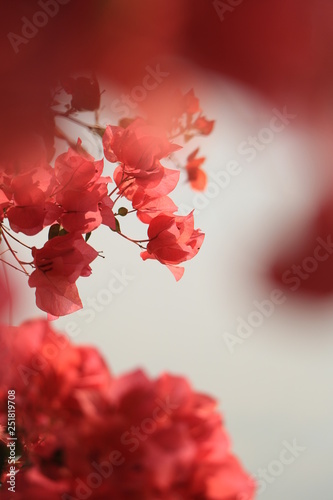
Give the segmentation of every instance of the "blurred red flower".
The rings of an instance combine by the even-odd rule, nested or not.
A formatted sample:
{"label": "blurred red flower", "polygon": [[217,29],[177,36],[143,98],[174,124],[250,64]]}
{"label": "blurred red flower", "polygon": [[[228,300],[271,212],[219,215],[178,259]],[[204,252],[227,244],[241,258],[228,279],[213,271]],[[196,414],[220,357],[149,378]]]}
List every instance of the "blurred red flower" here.
{"label": "blurred red flower", "polygon": [[187,158],[186,170],[188,177],[188,181],[190,182],[191,188],[195,190],[202,191],[206,188],[207,182],[207,176],[205,172],[201,169],[201,165],[205,162],[205,157],[197,158],[196,155],[198,154],[199,148],[198,148],[190,154]]}
{"label": "blurred red flower", "polygon": [[[167,499],[238,500],[241,496],[252,500],[254,493],[254,482],[231,453],[229,440],[220,417],[216,410],[216,401],[211,397],[195,392],[185,378],[166,374],[153,381],[140,370],[120,377],[112,377],[95,348],[73,346],[65,336],[55,333],[45,320],[27,322],[19,327],[1,327],[0,332],[0,424],[5,425],[7,417],[7,387],[15,387],[17,435],[21,453],[20,466],[16,476],[16,495],[18,500],[49,498],[59,500],[88,497],[94,500],[109,498],[141,500]],[[11,494],[5,487],[0,496],[6,500]],[[2,466],[2,482],[6,479],[6,467]]]}
{"label": "blurred red flower", "polygon": [[286,244],[280,248],[268,271],[269,278],[283,288],[299,295],[307,295],[311,297],[322,297],[331,295],[333,291],[333,205],[331,197],[324,198],[317,209],[317,213],[307,220],[302,237],[298,235],[294,239],[290,237],[289,246],[289,250]]}

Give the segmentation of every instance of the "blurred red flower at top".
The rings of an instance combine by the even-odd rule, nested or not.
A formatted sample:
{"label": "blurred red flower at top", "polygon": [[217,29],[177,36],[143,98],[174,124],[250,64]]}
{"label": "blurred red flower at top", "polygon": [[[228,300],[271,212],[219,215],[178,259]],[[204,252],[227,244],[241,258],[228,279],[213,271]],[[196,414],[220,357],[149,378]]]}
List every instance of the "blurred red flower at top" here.
{"label": "blurred red flower at top", "polygon": [[[7,420],[8,387],[15,387],[17,435],[17,445],[22,449],[19,470],[15,475],[17,500],[38,499],[67,500],[84,497],[99,500],[114,498],[121,500],[148,500],[176,498],[214,500],[238,500],[242,497],[253,500],[255,487],[254,482],[231,452],[229,439],[220,416],[216,410],[216,401],[209,396],[195,392],[184,377],[165,374],[152,381],[140,370],[117,378],[110,375],[103,360],[94,348],[73,346],[67,338],[54,332],[46,321],[32,321],[17,327],[0,327],[0,377],[3,383],[0,387],[0,424],[5,425]],[[11,498],[11,493],[5,487],[1,497],[6,500]],[[7,467],[2,463],[0,477],[6,479]],[[8,366],[17,368],[11,371]]]}
{"label": "blurred red flower at top", "polygon": [[[57,85],[57,81],[66,79],[70,73],[85,72],[100,75],[106,81],[125,83],[132,88],[141,80],[143,71],[147,64],[164,54],[172,61],[166,69],[172,75],[187,71],[188,66],[178,60],[183,57],[206,68],[216,70],[222,74],[249,85],[286,105],[295,104],[306,110],[325,105],[331,94],[333,71],[331,56],[333,41],[331,26],[333,8],[331,0],[307,0],[305,9],[303,0],[290,0],[281,6],[281,0],[255,0],[248,2],[234,2],[234,6],[222,1],[190,0],[143,0],[139,3],[134,0],[98,0],[86,4],[83,10],[80,0],[63,1],[41,0],[37,3],[18,0],[4,4],[0,24],[0,46],[2,57],[0,85],[1,106],[0,135],[3,140],[0,155],[24,155],[23,149],[17,147],[17,136],[25,137],[30,129],[42,135],[51,156],[55,129],[53,116],[50,112],[50,87]],[[79,109],[93,109],[97,101],[97,92],[92,93],[90,84],[85,95],[82,91],[87,83],[77,79],[71,89],[74,102]],[[59,38],[61,32],[61,50],[55,41]]]}

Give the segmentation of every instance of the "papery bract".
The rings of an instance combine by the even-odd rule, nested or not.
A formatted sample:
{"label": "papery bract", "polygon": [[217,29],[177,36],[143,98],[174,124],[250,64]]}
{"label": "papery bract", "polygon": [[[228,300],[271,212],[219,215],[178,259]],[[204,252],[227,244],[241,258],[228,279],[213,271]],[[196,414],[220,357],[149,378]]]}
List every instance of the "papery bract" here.
{"label": "papery bract", "polygon": [[178,171],[161,167],[160,171],[158,173],[146,178],[132,178],[124,181],[124,173],[122,167],[120,166],[116,168],[114,175],[114,179],[122,196],[130,200],[136,205],[141,202],[146,198],[154,199],[168,195],[172,191],[174,190],[179,180],[180,172]]}
{"label": "papery bract", "polygon": [[161,168],[160,163],[156,161],[161,159],[180,148],[180,146],[170,143],[167,138],[164,132],[156,127],[148,124],[143,119],[137,119],[125,129],[121,127],[108,126],[103,137],[103,143],[105,156],[109,161],[122,163],[125,173],[131,176],[138,177],[144,177],[157,172]]}
{"label": "papery bract", "polygon": [[198,158],[196,156],[200,148],[198,148],[190,154],[187,158],[186,170],[188,176],[188,180],[190,183],[192,189],[200,191],[204,190],[207,184],[207,176],[205,172],[199,167],[204,163],[205,159],[204,157]]}
{"label": "papery bract", "polygon": [[75,282],[81,276],[89,276],[91,273],[90,263],[97,257],[98,253],[89,245],[84,240],[80,234],[67,234],[62,236],[57,236],[46,242],[43,248],[39,249],[33,247],[32,252],[36,269],[31,275],[29,279],[29,287],[36,287],[36,303],[39,308],[55,316],[59,316],[68,314],[82,308],[82,305]]}
{"label": "papery bract", "polygon": [[132,203],[134,208],[137,210],[137,217],[144,223],[149,224],[153,218],[161,214],[172,214],[178,210],[178,208],[172,200],[168,196],[164,196],[157,198],[151,198],[147,196],[142,197],[140,192],[138,196],[134,195]]}
{"label": "papery bract", "polygon": [[[7,187],[7,193],[11,193],[11,203],[6,212],[11,228],[16,232],[22,232],[28,235],[34,235],[41,231],[44,226],[48,224],[50,219],[52,224],[58,214],[57,210],[49,199],[55,183],[53,170],[48,164],[42,164],[34,169],[12,176],[10,183]],[[48,211],[52,213],[51,218]]]}
{"label": "papery bract", "polygon": [[158,95],[151,103],[147,103],[149,119],[161,125],[172,137],[177,138],[183,136],[185,143],[196,135],[209,135],[213,129],[215,120],[208,120],[203,116],[199,101],[195,94],[193,89],[184,94],[178,89],[176,90],[161,88]]}
{"label": "papery bract", "polygon": [[[97,180],[101,176],[103,169],[103,160],[95,161],[93,157],[82,151],[82,153],[70,147],[67,152],[60,155],[56,158],[55,165],[55,177],[62,189],[69,188],[74,190],[89,187],[89,185]],[[81,140],[79,140],[77,147],[80,148],[81,144]]]}
{"label": "papery bract", "polygon": [[186,93],[180,100],[181,104],[181,113],[185,113],[187,115],[193,115],[199,113],[201,110],[199,104],[199,99],[195,96],[194,89],[192,89]]}
{"label": "papery bract", "polygon": [[180,263],[191,259],[197,254],[203,242],[204,234],[194,228],[194,224],[193,211],[186,216],[168,215],[159,215],[152,219],[148,228],[148,233],[149,241],[147,245],[147,250],[141,253],[142,260],[151,259],[155,259],[164,264],[172,271],[177,280],[181,278],[184,270],[175,266]]}
{"label": "papery bract", "polygon": [[215,122],[214,120],[208,120],[203,116],[199,116],[195,121],[193,124],[193,128],[197,130],[201,135],[208,135],[212,132]]}
{"label": "papery bract", "polygon": [[[63,227],[70,232],[80,231],[82,233],[87,233],[97,228],[103,221],[102,215],[100,209],[100,205],[105,198],[108,192],[107,184],[113,180],[109,177],[101,177],[103,169],[103,160],[95,161],[91,155],[81,153],[70,148],[67,152],[57,157],[55,164],[55,176],[58,183],[55,194],[55,198],[57,202],[62,209],[62,213],[59,220]],[[103,203],[104,212],[105,212],[104,220],[106,220],[106,213],[109,207]],[[81,142],[80,140],[77,145],[80,149]],[[110,214],[109,219],[112,219],[112,209]]]}

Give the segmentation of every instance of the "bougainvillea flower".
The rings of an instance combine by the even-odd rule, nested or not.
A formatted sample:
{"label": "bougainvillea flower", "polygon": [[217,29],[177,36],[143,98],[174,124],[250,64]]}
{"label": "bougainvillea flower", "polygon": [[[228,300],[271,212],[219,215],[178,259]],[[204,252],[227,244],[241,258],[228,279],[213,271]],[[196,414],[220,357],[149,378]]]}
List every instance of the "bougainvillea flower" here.
{"label": "bougainvillea flower", "polygon": [[207,182],[207,176],[205,172],[199,167],[205,162],[205,157],[195,158],[200,148],[198,148],[190,154],[187,159],[186,169],[188,177],[188,181],[190,182],[191,188],[195,190],[202,191],[206,188]]}
{"label": "bougainvillea flower", "polygon": [[178,281],[184,273],[184,268],[174,267],[180,263],[192,259],[198,252],[204,240],[204,234],[199,230],[194,230],[194,224],[193,211],[186,216],[168,215],[161,214],[151,220],[148,229],[148,233],[149,241],[147,245],[147,250],[141,253],[142,260],[152,259],[156,259],[163,264],[167,265]]}
{"label": "bougainvillea flower", "polygon": [[[48,213],[49,209],[53,210],[52,203],[47,201],[54,185],[54,171],[49,165],[45,164],[31,170],[12,177],[10,185],[7,190],[7,194],[10,190],[12,197],[12,202],[11,206],[6,212],[11,228],[16,232],[22,232],[28,235],[34,235],[41,231],[48,222],[49,217]],[[57,215],[57,210],[52,215],[50,223],[54,221],[53,217]]]}
{"label": "bougainvillea flower", "polygon": [[82,233],[87,233],[97,228],[102,222],[102,217],[100,209],[100,204],[107,195],[107,186],[105,182],[101,182],[93,185],[88,189],[84,190],[76,190],[66,189],[62,193],[57,195],[57,199],[63,211],[59,219],[60,222],[66,231],[70,232],[74,232],[78,231]]}
{"label": "bougainvillea flower", "polygon": [[[159,161],[180,147],[169,142],[164,131],[140,119],[123,121],[124,127],[108,127],[103,138],[105,153],[108,158],[119,163],[114,172],[114,179],[117,187],[109,192],[108,184],[112,182],[111,177],[103,177],[103,160],[97,161],[82,148],[81,141],[56,158],[54,169],[46,163],[41,151],[37,150],[23,164],[23,168],[16,171],[14,163],[8,162],[0,172],[2,220],[7,217],[12,228],[16,231],[22,231],[29,235],[38,234],[45,226],[50,226],[49,241],[42,249],[33,248],[35,270],[29,280],[30,287],[36,287],[37,306],[52,316],[68,314],[82,307],[75,282],[80,273],[74,279],[59,266],[54,265],[64,254],[66,259],[69,253],[66,242],[72,239],[75,244],[72,250],[82,250],[82,235],[87,234],[86,241],[92,231],[102,224],[106,225],[114,231],[121,231],[113,210],[115,202],[121,197],[128,198],[142,223],[150,224],[154,218],[164,215],[173,215],[178,209],[168,195],[177,186],[180,171],[166,168]],[[189,246],[177,258],[167,258],[163,257],[161,249],[155,251],[156,257],[148,244],[149,258],[156,258],[170,267],[178,280],[183,273],[183,268],[176,268],[174,264],[188,259],[196,253],[190,247],[195,245],[195,238],[200,236],[194,232],[192,240],[178,240]],[[191,113],[197,112],[198,100],[190,91],[186,108]],[[97,256],[94,252],[87,264]],[[19,263],[23,269],[27,263]],[[85,260],[78,256],[79,263]],[[32,164],[37,166],[33,169],[29,168]],[[65,234],[66,239],[58,239]],[[168,240],[169,254],[171,245]]]}
{"label": "bougainvillea flower", "polygon": [[137,204],[147,197],[156,198],[168,195],[172,191],[174,190],[179,180],[180,172],[175,170],[165,168],[161,166],[161,168],[157,174],[142,178],[130,178],[125,181],[124,172],[121,165],[114,170],[114,179],[120,191],[121,195],[132,201],[135,196],[135,201]]}
{"label": "bougainvillea flower", "polygon": [[204,498],[208,500],[236,500],[239,495],[247,493],[250,500],[254,492],[254,482],[242,469],[239,463],[231,453],[229,439],[223,427],[221,417],[216,411],[216,401],[211,397],[195,392],[185,378],[164,374],[155,380],[151,380],[141,371],[136,371],[113,380],[111,396],[123,424],[119,426],[121,444],[115,440],[113,448],[121,450],[124,460],[124,464],[115,469],[116,497],[120,499],[130,498],[141,499],[172,498],[178,495],[181,498]]}
{"label": "bougainvillea flower", "polygon": [[[39,320],[26,323],[18,327],[0,327],[0,377],[3,383],[0,387],[0,425],[6,425],[8,413],[8,387],[15,387],[17,436],[17,446],[22,452],[16,476],[16,495],[19,500],[34,499],[68,500],[85,497],[97,500],[108,498],[141,500],[172,499],[238,500],[242,498],[253,500],[255,484],[232,453],[229,438],[217,409],[217,403],[212,397],[196,392],[185,378],[165,373],[153,381],[140,370],[118,377],[111,377],[103,360],[94,348],[73,346],[66,337],[53,331],[48,322]],[[0,478],[7,474],[6,460],[0,467]],[[12,494],[4,487],[1,498],[9,500]],[[17,369],[8,371],[8,362]]]}
{"label": "bougainvillea flower", "polygon": [[155,173],[162,168],[158,161],[173,152],[180,149],[180,146],[170,143],[167,138],[165,132],[153,126],[148,124],[142,119],[136,119],[126,128],[110,126],[107,127],[103,137],[103,144],[105,157],[111,162],[119,162],[123,164],[124,171],[134,177],[143,177]]}
{"label": "bougainvillea flower", "polygon": [[208,135],[212,132],[215,122],[215,120],[208,120],[203,116],[199,116],[195,121],[193,125],[193,128],[197,130],[201,135]]}
{"label": "bougainvillea flower", "polygon": [[[0,326],[0,378],[2,382],[0,386],[0,427],[6,425],[8,411],[3,404],[8,397],[8,387],[15,387],[15,401],[18,409],[16,413],[16,427],[17,449],[21,457],[16,463],[16,469],[20,469],[27,461],[29,465],[27,476],[18,472],[16,487],[19,498],[46,498],[42,496],[53,482],[45,473],[46,469],[52,475],[52,455],[59,471],[58,484],[54,486],[49,498],[59,498],[67,483],[62,482],[61,454],[59,448],[67,428],[69,433],[66,439],[70,440],[70,430],[80,425],[82,433],[84,428],[99,420],[99,413],[108,405],[107,398],[112,378],[104,361],[95,348],[86,346],[76,346],[70,343],[67,337],[52,330],[50,323],[44,320],[27,321],[19,327]],[[0,463],[0,476],[7,471],[5,466],[2,472]],[[28,496],[29,491],[37,494]],[[15,370],[7,368],[15,365]],[[53,496],[53,491],[57,492],[57,496]],[[36,465],[36,459],[41,468]]]}
{"label": "bougainvillea flower", "polygon": [[[4,191],[5,190],[0,189],[0,210],[3,212],[3,210],[8,208],[9,206],[10,208],[10,199]],[[3,213],[2,214],[3,217]]]}
{"label": "bougainvillea flower", "polygon": [[178,210],[178,208],[172,200],[172,199],[167,196],[163,196],[158,198],[150,198],[149,196],[145,196],[142,198],[139,192],[138,201],[136,199],[136,194],[133,198],[132,202],[133,206],[137,211],[137,217],[144,223],[149,224],[154,217],[161,214],[172,214]]}
{"label": "bougainvillea flower", "polygon": [[[53,412],[53,417],[69,418],[82,417],[97,405],[97,397],[105,396],[110,387],[111,376],[107,367],[97,350],[92,347],[75,346],[64,334],[57,333],[51,328],[51,323],[45,320],[31,320],[24,323],[19,327],[5,326],[0,326],[0,378],[2,382],[0,386],[0,401],[6,397],[8,387],[16,387],[16,402],[20,407],[18,427],[25,430],[31,437],[41,431],[51,431],[52,422],[49,418]],[[6,416],[0,406],[0,424],[4,423]],[[15,366],[15,370],[8,370],[7,366]]]}
{"label": "bougainvillea flower", "polygon": [[167,130],[172,137],[182,136],[186,142],[196,135],[209,135],[212,131],[215,122],[212,120],[207,120],[202,114],[198,98],[196,97],[193,89],[184,94],[179,90],[170,89],[162,87],[156,96],[149,99],[146,105],[148,109],[148,115],[150,120]]}
{"label": "bougainvillea flower", "polygon": [[98,204],[98,207],[100,211],[102,222],[102,224],[107,226],[113,230],[116,230],[116,221],[115,216],[113,212],[114,201],[111,200],[109,196],[104,196],[106,197],[102,198]]}
{"label": "bougainvillea flower", "polygon": [[182,98],[182,104],[181,109],[182,113],[184,113],[188,115],[193,115],[201,111],[199,104],[199,99],[195,96],[194,89],[192,89],[186,93]]}
{"label": "bougainvillea flower", "polygon": [[89,276],[91,273],[90,263],[98,256],[98,252],[86,243],[80,234],[68,234],[61,236],[57,236],[46,242],[43,248],[39,249],[33,247],[32,252],[36,269],[31,275],[29,279],[29,287],[36,287],[36,303],[39,308],[55,316],[60,316],[68,314],[82,308],[82,305],[75,282],[81,276]]}
{"label": "bougainvillea flower", "polygon": [[[56,158],[55,165],[55,177],[62,189],[65,189],[69,187],[74,190],[77,189],[87,188],[101,176],[103,169],[103,160],[95,161],[93,157],[86,153],[69,148],[67,152],[60,155]],[[81,146],[82,142],[79,138],[77,145],[79,150]]]}
{"label": "bougainvillea flower", "polygon": [[[62,210],[59,221],[66,231],[71,232],[79,231],[82,233],[88,233],[95,229],[101,224],[103,219],[100,208],[102,201],[106,196],[108,191],[107,184],[113,180],[109,177],[101,177],[103,169],[103,160],[95,161],[91,155],[81,153],[70,148],[68,152],[57,157],[55,164],[55,176],[58,183],[55,189],[55,198]],[[104,213],[104,220],[106,220],[106,214],[108,210],[108,206],[103,203]],[[82,141],[78,141],[79,148]],[[108,217],[112,219],[111,212]]]}

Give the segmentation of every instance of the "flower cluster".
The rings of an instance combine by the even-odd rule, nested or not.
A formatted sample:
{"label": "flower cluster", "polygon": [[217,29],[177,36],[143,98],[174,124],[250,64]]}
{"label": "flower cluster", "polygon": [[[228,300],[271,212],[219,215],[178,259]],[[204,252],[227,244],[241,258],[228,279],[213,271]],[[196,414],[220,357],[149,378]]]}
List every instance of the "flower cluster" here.
{"label": "flower cluster", "polygon": [[[216,401],[210,397],[193,391],[186,379],[166,373],[153,381],[140,370],[118,377],[112,376],[100,355],[94,348],[73,346],[66,337],[55,332],[45,320],[29,321],[19,327],[2,327],[0,334],[0,376],[2,383],[0,387],[0,450],[3,460],[0,466],[1,496],[4,500],[12,497],[5,485],[8,477],[6,449],[1,443],[6,441],[7,387],[15,387],[17,451],[20,457],[16,475],[16,495],[18,500],[34,499],[69,500],[88,497],[94,500],[109,498],[140,500],[171,499],[225,500],[252,499],[254,494],[254,483],[231,452],[229,440],[220,417],[216,410]],[[8,358],[17,370],[5,369]],[[79,443],[84,443],[78,455]]]}
{"label": "flower cluster", "polygon": [[[199,99],[195,96],[193,88],[184,95],[178,90],[169,94],[164,94],[162,89],[158,102],[153,101],[149,114],[153,120],[158,121],[169,133],[170,137],[181,140],[186,144],[194,138],[202,136],[207,136],[213,131],[215,120],[209,120],[203,115],[202,110],[199,104]],[[187,175],[187,179],[192,189],[199,191],[204,191],[207,184],[207,176],[204,170],[201,168],[206,159],[205,157],[196,158],[200,148],[195,148],[187,157],[187,164],[180,168],[185,170]]]}
{"label": "flower cluster", "polygon": [[177,110],[171,118],[171,128],[173,134],[184,134],[186,142],[188,141],[193,137],[197,135],[208,135],[212,132],[214,124],[214,120],[209,120],[203,115],[199,103],[199,99],[195,96],[193,88],[188,93],[183,96],[180,92],[175,100],[175,105]]}
{"label": "flower cluster", "polygon": [[[80,139],[64,153],[55,158],[54,167],[48,163],[43,153],[18,164],[6,164],[0,168],[0,236],[15,261],[10,265],[17,268],[29,276],[28,285],[36,289],[36,302],[38,307],[54,316],[61,316],[75,311],[82,307],[76,284],[77,278],[91,275],[90,263],[100,254],[87,243],[92,233],[102,224],[139,246],[143,260],[154,259],[167,266],[178,281],[185,270],[180,264],[194,257],[201,247],[204,237],[200,230],[194,229],[193,212],[184,217],[177,214],[178,208],[170,197],[179,180],[180,172],[175,168],[166,168],[160,161],[171,158],[181,147],[173,142],[175,128],[182,134],[188,134],[190,129],[204,135],[210,133],[213,123],[206,120],[199,112],[198,100],[192,91],[185,95],[169,129],[163,129],[142,118],[122,120],[119,126],[88,126],[102,137],[105,158],[96,160],[84,150]],[[72,98],[69,108],[62,116],[69,119],[79,110],[94,109],[98,102],[99,90],[97,82],[84,79],[68,79],[65,88]],[[121,231],[119,218],[135,211],[140,222],[147,225],[147,234],[140,240],[134,240]],[[189,164],[185,168],[193,189],[203,189],[205,184],[205,174],[199,168],[204,158],[195,158],[197,151],[188,157]],[[31,247],[20,241],[11,231],[33,237],[45,228],[49,227],[48,240],[42,248]],[[30,248],[33,259],[29,262],[23,262],[11,246],[12,239]],[[103,175],[105,159],[114,165],[113,176]],[[133,209],[115,205],[122,199],[127,199]],[[31,266],[33,270],[30,274],[26,266]],[[87,103],[82,96],[89,96]],[[186,116],[186,125],[181,124]],[[10,229],[5,224],[7,219]]]}

